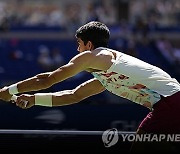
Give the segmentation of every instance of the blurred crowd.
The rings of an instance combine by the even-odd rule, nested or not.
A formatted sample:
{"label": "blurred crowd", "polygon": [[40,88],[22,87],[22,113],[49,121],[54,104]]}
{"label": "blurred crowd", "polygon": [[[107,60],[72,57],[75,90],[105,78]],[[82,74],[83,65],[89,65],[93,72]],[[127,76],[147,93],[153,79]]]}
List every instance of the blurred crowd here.
{"label": "blurred crowd", "polygon": [[[119,24],[122,20],[135,25],[141,21],[151,26],[152,29],[154,25],[165,26],[176,26],[180,24],[180,1],[178,0],[128,0],[124,1],[118,0],[79,0],[75,1],[71,0],[37,0],[0,0],[0,27],[5,30],[8,29],[8,26],[17,26],[21,25],[26,26],[59,26],[64,28],[68,30],[73,30],[85,23],[92,20],[98,20],[103,22],[109,25]],[[119,7],[122,3],[126,3],[128,7],[127,8],[128,19],[120,19],[119,11],[120,7]]]}
{"label": "blurred crowd", "polygon": [[139,17],[140,18],[143,19],[144,22],[151,24],[156,24],[160,26],[176,26],[180,24],[180,1],[178,0],[130,0],[129,9],[129,21],[132,21],[130,22],[135,23]]}
{"label": "blurred crowd", "polygon": [[117,20],[116,15],[116,10],[114,5],[114,1],[97,1],[99,0],[93,1],[88,0],[80,1],[81,0],[75,1],[72,0],[68,1],[63,0],[59,1],[57,0],[47,1],[43,0],[39,1],[31,0],[30,1],[24,0],[16,0],[12,1],[8,0],[0,0],[0,23],[1,27],[7,28],[9,26],[17,26],[21,25],[26,26],[47,26],[51,27],[56,26],[67,28],[67,30],[76,28],[80,25],[89,21],[94,20],[99,20],[104,22],[108,24],[114,24]]}

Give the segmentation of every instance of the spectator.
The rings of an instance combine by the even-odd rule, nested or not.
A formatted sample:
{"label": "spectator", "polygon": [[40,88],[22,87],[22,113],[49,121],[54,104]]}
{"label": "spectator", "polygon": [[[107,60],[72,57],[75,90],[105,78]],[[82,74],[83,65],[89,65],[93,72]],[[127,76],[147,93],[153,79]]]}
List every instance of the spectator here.
{"label": "spectator", "polygon": [[157,43],[157,47],[165,59],[172,65],[174,65],[176,61],[176,58],[174,54],[174,49],[171,43],[168,39],[162,38],[158,40]]}
{"label": "spectator", "polygon": [[51,71],[53,67],[51,66],[53,66],[53,62],[50,56],[49,51],[49,50],[46,46],[42,45],[39,47],[39,52],[38,63],[43,70],[46,71]]}
{"label": "spectator", "polygon": [[24,56],[22,51],[17,49],[17,50],[12,51],[10,54],[10,58],[13,60],[22,60]]}
{"label": "spectator", "polygon": [[52,57],[53,69],[56,69],[65,63],[64,57],[61,55],[59,48],[54,48],[52,51]]}

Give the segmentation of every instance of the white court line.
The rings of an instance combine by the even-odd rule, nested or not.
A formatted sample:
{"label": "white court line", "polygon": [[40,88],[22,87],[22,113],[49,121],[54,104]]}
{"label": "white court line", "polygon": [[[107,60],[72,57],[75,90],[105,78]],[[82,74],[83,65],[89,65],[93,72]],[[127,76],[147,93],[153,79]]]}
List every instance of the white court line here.
{"label": "white court line", "polygon": [[[87,131],[71,130],[25,130],[9,129],[0,129],[0,134],[38,134],[51,135],[55,135],[53,134],[58,135],[102,135],[104,131]],[[135,134],[135,132],[123,131],[119,131],[118,134]]]}

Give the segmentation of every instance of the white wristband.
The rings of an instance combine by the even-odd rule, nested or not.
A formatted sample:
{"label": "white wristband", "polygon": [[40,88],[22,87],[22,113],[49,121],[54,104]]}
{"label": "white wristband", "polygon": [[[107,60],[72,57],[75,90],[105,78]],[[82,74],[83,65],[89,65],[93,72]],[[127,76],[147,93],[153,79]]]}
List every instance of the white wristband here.
{"label": "white wristband", "polygon": [[52,93],[39,93],[35,94],[35,105],[45,106],[52,107]]}
{"label": "white wristband", "polygon": [[14,85],[11,85],[8,87],[9,93],[10,94],[12,95],[20,93],[18,91],[17,84],[12,84]]}

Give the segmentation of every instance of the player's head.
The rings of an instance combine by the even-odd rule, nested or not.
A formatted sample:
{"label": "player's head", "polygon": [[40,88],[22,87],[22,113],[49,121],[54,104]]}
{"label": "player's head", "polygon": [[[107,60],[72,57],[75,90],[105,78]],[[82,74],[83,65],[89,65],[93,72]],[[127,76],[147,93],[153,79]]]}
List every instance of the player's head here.
{"label": "player's head", "polygon": [[82,26],[76,31],[76,35],[75,35],[77,39],[83,41],[84,45],[87,46],[92,46],[88,49],[91,50],[92,50],[98,47],[107,47],[108,45],[109,40],[110,36],[110,32],[107,26],[104,24],[100,22],[94,21],[92,21]]}

